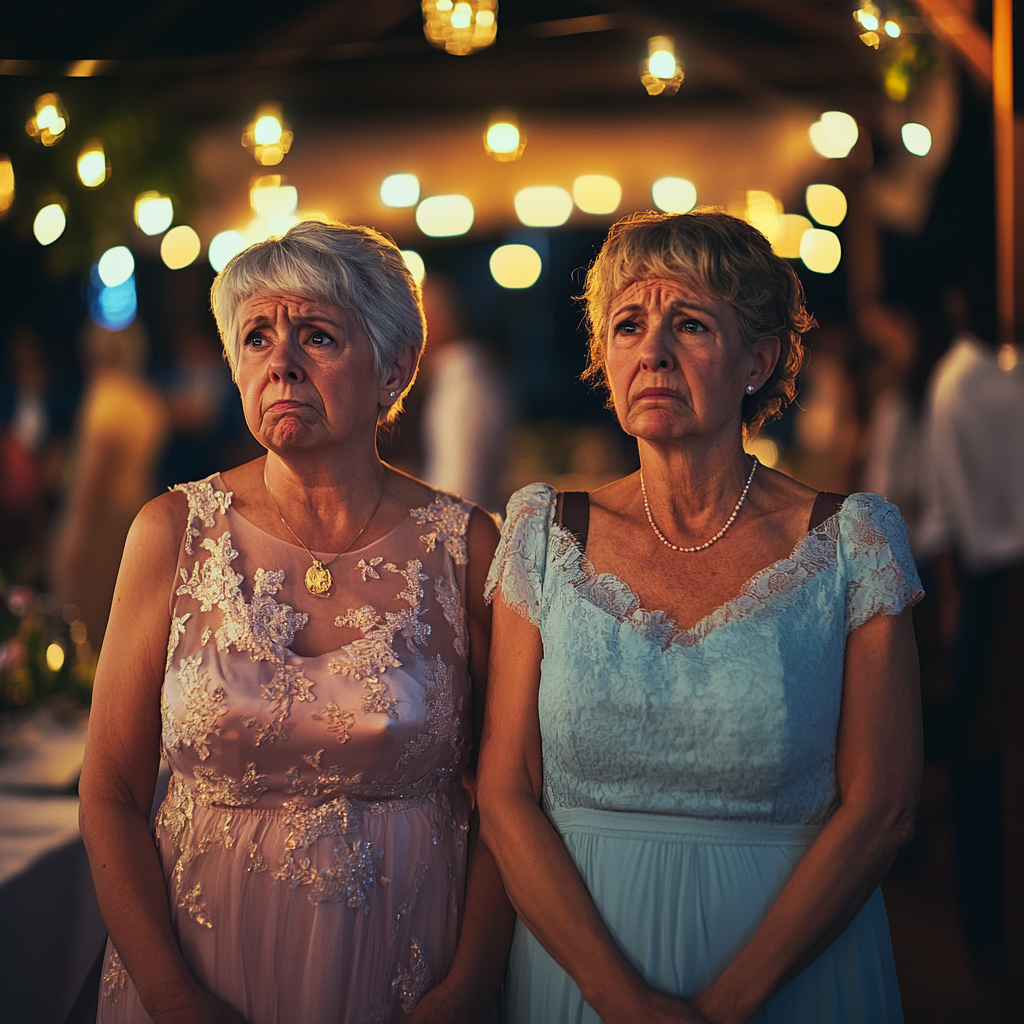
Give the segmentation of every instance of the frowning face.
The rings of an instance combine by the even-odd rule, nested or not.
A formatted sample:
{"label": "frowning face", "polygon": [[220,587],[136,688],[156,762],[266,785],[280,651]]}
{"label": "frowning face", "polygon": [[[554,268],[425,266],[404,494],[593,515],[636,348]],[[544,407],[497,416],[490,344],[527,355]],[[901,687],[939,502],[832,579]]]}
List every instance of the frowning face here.
{"label": "frowning face", "polygon": [[280,453],[290,449],[310,449],[365,440],[372,445],[380,406],[390,404],[388,395],[394,384],[386,388],[375,370],[372,346],[351,312],[321,301],[285,294],[256,295],[245,302],[240,315],[241,346],[237,374],[247,424],[255,437],[268,449]]}
{"label": "frowning face", "polygon": [[647,440],[668,440],[740,429],[742,401],[750,384],[756,390],[769,378],[778,356],[777,339],[762,339],[752,347],[744,342],[734,307],[678,279],[654,278],[633,283],[611,302],[606,350],[606,370],[614,407],[621,425],[627,433]]}

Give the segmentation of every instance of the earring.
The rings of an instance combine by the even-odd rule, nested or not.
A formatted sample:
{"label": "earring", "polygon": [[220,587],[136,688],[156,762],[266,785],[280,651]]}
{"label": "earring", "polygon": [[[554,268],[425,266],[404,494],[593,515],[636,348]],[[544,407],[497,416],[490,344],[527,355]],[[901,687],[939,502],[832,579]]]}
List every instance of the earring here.
{"label": "earring", "polygon": [[390,393],[390,397],[393,398],[396,396],[396,392],[395,391],[391,391]]}
{"label": "earring", "polygon": [[746,392],[749,394],[753,394],[755,391],[755,386],[749,383],[746,387]]}

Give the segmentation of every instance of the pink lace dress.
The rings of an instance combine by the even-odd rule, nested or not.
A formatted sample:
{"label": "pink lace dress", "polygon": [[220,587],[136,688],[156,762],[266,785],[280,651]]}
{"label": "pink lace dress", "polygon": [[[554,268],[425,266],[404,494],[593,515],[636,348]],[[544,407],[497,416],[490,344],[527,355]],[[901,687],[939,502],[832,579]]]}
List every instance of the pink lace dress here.
{"label": "pink lace dress", "polygon": [[[163,751],[173,775],[154,827],[174,926],[184,958],[200,983],[232,1005],[252,1024],[382,1024],[403,1019],[427,989],[445,976],[453,960],[464,889],[469,806],[461,781],[468,752],[471,703],[465,606],[466,536],[471,506],[441,493],[381,539],[330,563],[335,585],[325,599],[310,595],[302,582],[310,561],[304,550],[262,532],[235,511],[218,475],[181,487],[190,505],[181,545],[162,699]],[[114,948],[108,943],[99,1003],[100,1023],[150,1021]],[[300,657],[289,648],[310,617],[330,616],[338,628],[338,648],[319,657]]]}

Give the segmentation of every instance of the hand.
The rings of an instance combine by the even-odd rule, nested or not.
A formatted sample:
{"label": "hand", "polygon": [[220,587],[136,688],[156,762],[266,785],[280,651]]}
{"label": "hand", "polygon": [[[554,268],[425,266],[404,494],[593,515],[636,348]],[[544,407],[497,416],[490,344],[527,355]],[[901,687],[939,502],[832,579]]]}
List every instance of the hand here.
{"label": "hand", "polygon": [[636,998],[629,1000],[629,1005],[618,1006],[615,1012],[605,1012],[601,1015],[607,1024],[713,1024],[689,1002],[680,998],[645,987]]}
{"label": "hand", "polygon": [[155,1024],[248,1024],[244,1017],[222,999],[210,992],[201,991],[195,997],[167,1009],[150,1013]]}
{"label": "hand", "polygon": [[474,999],[471,994],[450,985],[445,981],[425,993],[408,1019],[408,1024],[486,1024],[492,1006],[486,1000]]}

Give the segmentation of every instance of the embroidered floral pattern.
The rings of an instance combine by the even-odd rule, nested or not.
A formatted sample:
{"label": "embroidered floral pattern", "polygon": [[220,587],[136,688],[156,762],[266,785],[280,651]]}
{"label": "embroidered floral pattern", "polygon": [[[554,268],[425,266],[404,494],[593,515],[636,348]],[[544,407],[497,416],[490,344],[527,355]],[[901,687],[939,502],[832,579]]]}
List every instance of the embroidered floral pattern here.
{"label": "embroidered floral pattern", "polygon": [[439,493],[429,506],[414,509],[409,512],[416,520],[417,525],[431,527],[420,538],[427,552],[432,552],[440,540],[450,557],[459,565],[468,563],[468,553],[465,539],[471,512],[470,506],[453,501],[449,496]]}
{"label": "embroidered floral pattern", "polygon": [[323,712],[313,713],[312,719],[325,722],[328,732],[337,733],[338,744],[345,744],[350,738],[350,730],[355,720],[354,712],[340,708],[336,702],[329,700]]}
{"label": "embroidered floral pattern", "polygon": [[164,693],[161,700],[163,725],[162,741],[165,751],[180,750],[182,745],[191,746],[202,761],[209,756],[208,740],[214,735],[220,735],[221,729],[216,720],[228,711],[224,706],[224,690],[219,686],[211,688],[211,680],[208,672],[200,670],[202,655],[196,654],[181,660],[177,676],[185,712],[184,721],[178,722]]}
{"label": "embroidered floral pattern", "polygon": [[429,872],[429,863],[420,861],[414,866],[409,877],[405,896],[397,911],[392,927],[392,938],[396,936],[404,918],[411,914],[415,908]]}
{"label": "embroidered floral pattern", "polygon": [[461,722],[456,708],[453,687],[453,669],[445,664],[441,656],[437,654],[431,664],[424,669],[424,677],[429,685],[424,698],[426,709],[426,731],[406,743],[396,767],[408,764],[433,746],[440,744],[450,744],[456,751],[460,745]]}
{"label": "embroidered floral pattern", "polygon": [[185,537],[185,549],[188,554],[194,554],[193,541],[201,535],[201,529],[193,525],[195,519],[199,519],[203,527],[213,528],[215,524],[215,514],[225,513],[231,504],[233,492],[216,491],[209,480],[176,485],[172,490],[183,492],[188,500],[189,511],[188,525]]}
{"label": "embroidered floral pattern", "polygon": [[119,994],[126,988],[128,974],[116,950],[112,948],[107,969],[103,974],[101,980],[103,995],[116,1003]]}
{"label": "embroidered floral pattern", "polygon": [[257,774],[255,763],[250,763],[241,779],[234,779],[228,776],[221,775],[208,768],[196,766],[192,769],[197,782],[195,793],[196,803],[202,806],[250,807],[256,804],[261,794],[267,791],[267,787],[259,784],[266,780],[266,776]]}
{"label": "embroidered floral pattern", "polygon": [[334,765],[326,768],[322,767],[323,750],[319,750],[315,755],[305,755],[303,760],[316,771],[316,775],[312,780],[306,781],[301,778],[301,769],[297,767],[290,768],[286,774],[288,781],[287,792],[292,795],[299,795],[308,797],[335,796],[352,792],[362,779],[361,773],[350,777],[343,773],[338,765]]}
{"label": "embroidered floral pattern", "polygon": [[184,633],[186,621],[190,618],[191,613],[187,613],[181,616],[172,616],[170,630],[167,647],[167,652],[165,666],[165,675],[170,669],[173,657],[178,645],[179,639]]}
{"label": "embroidered floral pattern", "polygon": [[270,721],[262,724],[255,717],[247,717],[243,719],[247,727],[256,729],[255,745],[259,746],[268,741],[287,740],[288,735],[284,728],[284,722],[289,717],[293,701],[303,702],[314,701],[315,697],[311,692],[312,683],[299,668],[286,664],[281,664],[268,684],[264,685],[261,690],[263,697],[272,704],[273,713]]}
{"label": "embroidered floral pattern", "polygon": [[376,569],[383,561],[383,556],[378,556],[373,558],[367,563],[364,559],[360,559],[355,569],[361,574],[362,582],[366,583],[368,578],[377,579],[381,578]]}
{"label": "embroidered floral pattern", "polygon": [[434,596],[454,634],[452,645],[456,654],[464,660],[468,657],[468,635],[465,608],[456,582],[449,567],[446,567],[447,575],[434,577]]}
{"label": "embroidered floral pattern", "polygon": [[196,802],[192,790],[176,775],[172,774],[167,796],[161,805],[156,818],[155,829],[158,838],[168,839],[177,852],[173,873],[176,887],[180,888],[185,869],[198,857],[217,846],[231,849],[235,842],[230,833],[232,816],[229,812],[219,816],[216,829],[203,834],[198,834],[195,827]]}
{"label": "embroidered floral pattern", "polygon": [[367,889],[379,880],[375,872],[375,862],[381,858],[383,852],[371,842],[358,841],[350,849],[343,841],[334,848],[331,864],[317,869],[312,867],[309,859],[303,859],[300,864],[293,868],[294,860],[281,871],[287,871],[287,877],[281,879],[289,882],[295,888],[301,885],[310,885],[312,889],[308,897],[311,903],[334,902],[344,902],[350,907],[363,909],[364,913],[369,914],[369,906]]}
{"label": "embroidered floral pattern", "polygon": [[411,942],[408,962],[408,966],[398,965],[397,975],[392,984],[398,995],[404,1012],[411,1013],[422,996],[428,989],[430,982],[430,972],[419,941],[413,937]]}
{"label": "embroidered floral pattern", "polygon": [[249,845],[248,858],[249,863],[246,866],[246,872],[251,873],[261,873],[267,871],[267,866],[265,860],[260,851],[259,844],[254,842]]}
{"label": "embroidered floral pattern", "polygon": [[201,884],[197,883],[182,896],[178,904],[179,909],[184,909],[192,920],[201,926],[207,928],[212,928],[212,922],[209,917],[206,906],[201,900],[202,890]]}

